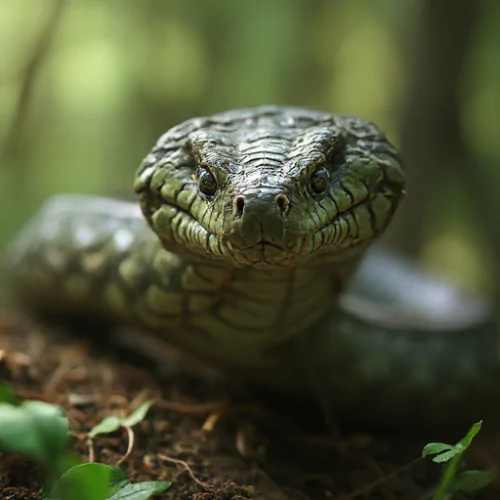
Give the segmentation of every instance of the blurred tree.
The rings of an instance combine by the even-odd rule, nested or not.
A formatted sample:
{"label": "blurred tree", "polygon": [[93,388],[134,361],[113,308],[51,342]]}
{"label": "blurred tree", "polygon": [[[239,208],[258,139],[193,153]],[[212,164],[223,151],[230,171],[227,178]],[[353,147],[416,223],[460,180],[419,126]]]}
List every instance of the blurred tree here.
{"label": "blurred tree", "polygon": [[[426,0],[421,2],[415,30],[411,32],[412,42],[406,45],[409,50],[409,72],[407,96],[401,122],[401,148],[406,162],[408,181],[408,195],[389,233],[392,244],[411,255],[418,255],[431,235],[443,229],[443,224],[449,223],[450,210],[446,207],[453,203],[453,193],[459,190],[466,199],[465,217],[473,217],[474,226],[482,231],[475,237],[481,237],[491,245],[496,256],[500,254],[500,219],[494,214],[498,189],[488,190],[489,177],[479,165],[464,136],[463,115],[463,88],[464,74],[468,67],[471,45],[477,32],[478,22],[484,12],[485,2],[480,0],[473,2],[466,0],[454,2],[452,11],[447,0]],[[491,263],[498,274],[500,262],[496,261]]]}
{"label": "blurred tree", "polygon": [[0,152],[0,156],[8,157],[15,154],[19,151],[23,137],[23,124],[30,106],[33,90],[36,84],[40,69],[45,60],[47,54],[62,16],[63,8],[65,0],[53,0],[49,4],[49,10],[45,24],[40,30],[40,33],[33,43],[32,49],[27,53],[25,61],[21,62],[15,72],[15,76],[19,81],[19,94],[17,100],[16,108],[5,135]]}

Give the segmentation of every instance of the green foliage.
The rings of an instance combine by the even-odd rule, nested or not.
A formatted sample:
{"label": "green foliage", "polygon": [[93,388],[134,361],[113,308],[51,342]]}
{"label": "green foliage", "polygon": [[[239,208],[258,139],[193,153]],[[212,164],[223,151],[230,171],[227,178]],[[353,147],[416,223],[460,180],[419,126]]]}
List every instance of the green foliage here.
{"label": "green foliage", "polygon": [[452,445],[444,443],[430,443],[425,446],[422,452],[423,457],[431,455],[436,455],[431,459],[436,463],[446,463],[442,473],[441,478],[433,494],[433,500],[449,500],[455,492],[476,492],[488,485],[494,477],[493,471],[476,471],[474,470],[458,473],[458,470],[462,456],[482,427],[482,420],[472,425],[465,437],[456,444]]}
{"label": "green foliage", "polygon": [[171,487],[171,483],[162,481],[152,481],[132,484],[124,472],[116,468],[100,463],[88,463],[73,467],[58,480],[50,494],[45,498],[47,500],[147,500],[151,495],[162,493]]}
{"label": "green foliage", "polygon": [[116,415],[111,415],[105,418],[92,429],[88,434],[90,437],[94,437],[100,434],[106,434],[114,432],[121,427],[132,427],[144,419],[152,403],[150,400],[143,403],[126,417],[122,418]]}
{"label": "green foliage", "polygon": [[0,403],[5,403],[9,404],[14,405],[17,403],[12,389],[11,387],[6,385],[7,384],[0,384]]}
{"label": "green foliage", "polygon": [[[152,495],[166,491],[172,484],[164,481],[152,481],[132,484],[127,475],[119,469],[100,463],[81,464],[78,459],[67,450],[69,432],[68,421],[60,407],[39,401],[25,401],[17,405],[12,390],[7,386],[0,383],[0,452],[12,453],[24,455],[41,465],[45,472],[45,491],[51,491],[45,496],[45,500],[147,500]],[[106,432],[111,432],[122,426],[133,426],[143,419],[152,403],[146,401],[126,418],[110,417],[104,420],[93,429],[93,436]]]}
{"label": "green foliage", "polygon": [[[72,461],[66,449],[68,438],[68,422],[59,407],[39,401],[26,401],[17,406],[10,403],[0,403],[0,451],[22,454],[34,460],[44,467],[49,476],[57,475],[65,470],[66,465]],[[6,392],[4,387],[1,392]]]}
{"label": "green foliage", "polygon": [[148,481],[144,482],[131,484],[130,482],[124,485],[120,490],[115,492],[108,500],[147,500],[153,495],[162,493],[169,489],[172,483],[163,481]]}

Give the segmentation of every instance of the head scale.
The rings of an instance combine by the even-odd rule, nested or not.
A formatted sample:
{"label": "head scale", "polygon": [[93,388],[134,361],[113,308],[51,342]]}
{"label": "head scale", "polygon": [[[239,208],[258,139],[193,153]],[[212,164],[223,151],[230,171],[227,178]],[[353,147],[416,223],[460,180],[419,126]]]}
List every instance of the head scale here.
{"label": "head scale", "polygon": [[399,154],[374,124],[355,118],[292,107],[261,107],[223,113],[208,117],[188,120],[165,133],[142,163],[137,174],[134,188],[146,218],[166,249],[196,258],[230,261],[236,265],[275,266],[291,266],[297,263],[342,259],[361,252],[383,233],[392,217],[404,191],[404,175]]}

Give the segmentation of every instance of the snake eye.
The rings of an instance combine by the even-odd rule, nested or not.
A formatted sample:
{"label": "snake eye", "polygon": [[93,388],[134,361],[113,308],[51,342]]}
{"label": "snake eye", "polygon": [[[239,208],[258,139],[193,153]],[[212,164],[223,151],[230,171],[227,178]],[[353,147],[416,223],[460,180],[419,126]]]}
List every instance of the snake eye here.
{"label": "snake eye", "polygon": [[312,191],[316,194],[323,194],[328,187],[329,183],[329,172],[325,167],[321,166],[315,170],[310,179],[310,183]]}
{"label": "snake eye", "polygon": [[206,168],[200,167],[197,173],[197,179],[200,191],[207,196],[212,196],[216,193],[217,189],[217,182],[213,174]]}

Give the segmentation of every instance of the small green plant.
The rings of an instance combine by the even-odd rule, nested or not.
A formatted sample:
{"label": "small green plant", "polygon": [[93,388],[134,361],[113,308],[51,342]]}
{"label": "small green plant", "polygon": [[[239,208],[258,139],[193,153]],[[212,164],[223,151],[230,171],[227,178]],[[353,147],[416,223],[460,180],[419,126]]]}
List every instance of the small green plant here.
{"label": "small green plant", "polygon": [[45,500],[147,500],[153,495],[167,490],[172,484],[162,481],[151,481],[132,484],[126,473],[118,469],[102,463],[86,463],[73,467],[60,477],[49,494],[45,496]]}
{"label": "small green plant", "polygon": [[47,485],[51,484],[58,476],[79,461],[67,449],[69,431],[68,422],[60,408],[41,401],[26,401],[19,404],[15,400],[11,391],[7,386],[0,386],[0,451],[21,454],[37,462],[43,469]]}
{"label": "small green plant", "polygon": [[[8,386],[0,384],[0,452],[20,454],[30,458],[42,466],[45,476],[44,489],[44,500],[146,500],[155,494],[165,492],[172,483],[161,481],[152,481],[132,484],[127,475],[119,469],[102,463],[81,463],[79,459],[68,451],[69,426],[68,421],[60,407],[40,401],[27,401],[20,403],[16,402],[11,390]],[[91,437],[107,432],[112,432],[120,427],[130,427],[141,421],[145,416],[151,404],[146,402],[125,418],[109,417],[92,429]]]}
{"label": "small green plant", "polygon": [[145,417],[152,403],[150,400],[143,403],[126,417],[120,417],[117,415],[111,415],[105,418],[95,426],[88,434],[92,438],[100,434],[106,434],[114,432],[122,427],[131,427],[142,421]]}
{"label": "small green plant", "polygon": [[469,470],[458,473],[459,466],[462,456],[482,427],[482,420],[472,425],[465,437],[456,444],[452,445],[444,443],[430,443],[425,446],[422,452],[423,457],[431,455],[436,455],[431,459],[437,463],[446,463],[439,482],[434,491],[432,498],[434,500],[446,500],[451,499],[453,494],[459,492],[475,492],[481,490],[490,483],[494,476],[493,471],[487,471]]}

